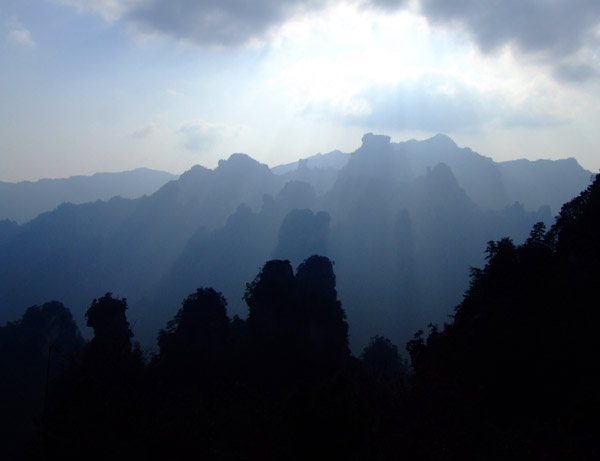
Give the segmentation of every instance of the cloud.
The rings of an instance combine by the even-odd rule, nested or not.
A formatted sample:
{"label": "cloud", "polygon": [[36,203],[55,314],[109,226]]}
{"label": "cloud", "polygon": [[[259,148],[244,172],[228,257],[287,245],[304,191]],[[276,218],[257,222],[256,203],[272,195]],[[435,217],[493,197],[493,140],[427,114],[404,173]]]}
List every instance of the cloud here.
{"label": "cloud", "polygon": [[[597,68],[578,61],[582,51],[596,49],[600,43],[598,28],[600,24],[600,2],[595,0],[522,0],[483,1],[475,0],[420,0],[420,10],[430,23],[445,26],[457,26],[466,30],[484,53],[492,53],[507,45],[513,47],[520,52],[540,60],[554,69],[555,76],[562,80],[577,80],[599,75]],[[598,56],[594,54],[594,59],[598,61]]]}
{"label": "cloud", "polygon": [[341,112],[327,103],[309,106],[305,111],[305,115],[314,112],[319,115],[335,112],[345,123],[384,130],[418,130],[444,132],[472,129],[491,119],[489,98],[453,79],[434,74],[423,76],[415,81],[407,81],[394,85],[373,85],[368,87],[354,97],[348,107],[361,107],[360,111]]}
{"label": "cloud", "polygon": [[408,5],[411,2],[408,0],[366,0],[363,4],[363,6],[370,6],[384,10],[391,11],[399,9]]}
{"label": "cloud", "polygon": [[[522,54],[521,59],[532,59],[550,67],[555,78],[563,82],[579,82],[600,76],[600,59],[596,52],[600,44],[600,0],[509,0],[493,1],[471,0],[415,0],[416,10],[427,19],[430,24],[447,28],[464,30],[469,34],[482,52],[486,54],[494,53],[507,45]],[[397,10],[411,7],[411,2],[406,0],[367,0],[370,5],[389,11]]]}
{"label": "cloud", "polygon": [[222,139],[231,137],[237,134],[238,129],[225,124],[212,123],[199,119],[195,119],[186,122],[180,127],[179,132],[183,135],[185,148],[194,152],[203,152],[208,150],[216,144]]}
{"label": "cloud", "polygon": [[147,125],[135,131],[132,133],[132,137],[136,138],[137,139],[142,139],[146,138],[151,135],[151,134],[154,130],[154,127],[151,125]]}
{"label": "cloud", "polygon": [[581,83],[592,79],[600,75],[600,72],[597,65],[593,65],[586,62],[572,63],[564,62],[555,66],[554,71],[554,75],[557,80],[569,83]]}
{"label": "cloud", "polygon": [[36,44],[31,35],[30,31],[17,21],[13,19],[7,22],[7,37],[10,42],[17,45],[26,47],[30,48],[34,48]]}
{"label": "cloud", "polygon": [[[466,31],[483,53],[494,53],[507,45],[522,54],[521,58],[541,62],[550,67],[554,76],[560,81],[579,81],[599,76],[600,60],[596,51],[600,43],[600,0],[503,0],[499,1],[465,0],[219,0],[54,0],[82,9],[93,10],[109,20],[123,20],[137,33],[162,36],[190,43],[228,47],[240,46],[254,40],[264,40],[270,32],[305,13],[318,13],[331,6],[349,4],[386,13],[408,9],[423,15],[433,25]],[[584,55],[592,58],[595,64],[586,66]],[[587,49],[593,53],[581,53]]]}
{"label": "cloud", "polygon": [[253,38],[262,37],[269,31],[306,12],[314,13],[336,4],[354,4],[367,9],[376,9],[389,12],[402,9],[416,9],[433,24],[461,27],[469,32],[483,52],[492,52],[509,43],[524,52],[547,52],[555,56],[567,56],[586,46],[599,43],[597,28],[600,23],[600,2],[596,0],[512,0],[492,1],[470,0],[237,0],[54,0],[81,9],[93,10],[109,20],[125,19],[141,30],[201,44],[239,45]]}
{"label": "cloud", "polygon": [[52,0],[55,2],[73,7],[80,11],[87,10],[93,11],[101,16],[108,21],[113,21],[121,19],[125,15],[127,11],[131,10],[147,2],[147,0]]}
{"label": "cloud", "polygon": [[495,50],[506,44],[513,44],[525,52],[549,52],[556,56],[563,56],[573,53],[592,40],[597,41],[594,32],[600,21],[600,3],[596,0],[513,0],[491,1],[467,0],[420,0],[421,11],[431,22],[444,24],[457,23],[463,26],[471,33],[482,50],[486,52]]}
{"label": "cloud", "polygon": [[271,30],[283,24],[303,11],[315,11],[323,8],[330,2],[314,0],[158,0],[57,0],[80,9],[90,9],[100,14],[107,20],[125,19],[136,31],[146,34],[167,36],[175,39],[203,45],[237,46],[245,43],[253,39],[262,38]]}
{"label": "cloud", "polygon": [[375,130],[446,132],[473,132],[488,124],[496,123],[502,126],[538,128],[560,125],[569,122],[548,112],[533,111],[529,103],[513,104],[499,94],[482,91],[448,75],[432,73],[422,75],[416,80],[406,81],[393,85],[371,85],[353,97],[350,102],[342,105],[329,102],[312,103],[304,109],[303,115],[327,118],[337,118],[345,124],[359,126]]}

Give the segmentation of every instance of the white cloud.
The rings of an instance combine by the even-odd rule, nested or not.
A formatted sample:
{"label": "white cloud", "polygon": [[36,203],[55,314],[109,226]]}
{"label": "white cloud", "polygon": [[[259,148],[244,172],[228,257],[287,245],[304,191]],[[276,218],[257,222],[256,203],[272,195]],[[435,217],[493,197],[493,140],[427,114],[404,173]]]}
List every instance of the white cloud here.
{"label": "white cloud", "polygon": [[334,5],[348,5],[359,6],[362,11],[372,9],[387,12],[410,9],[419,11],[433,23],[451,26],[459,26],[469,31],[484,51],[490,51],[512,42],[525,51],[551,50],[554,55],[565,55],[577,50],[593,41],[597,43],[596,29],[600,21],[600,3],[596,0],[509,0],[499,1],[460,0],[256,0],[251,2],[243,0],[53,0],[60,3],[94,11],[109,19],[125,19],[136,22],[149,30],[201,43],[211,43],[234,44],[262,34],[271,27],[281,25],[306,12],[315,13]]}
{"label": "white cloud", "polygon": [[180,41],[206,46],[233,47],[277,37],[271,33],[307,14],[315,18],[336,7],[351,7],[365,14],[371,11],[386,15],[399,11],[417,11],[434,26],[456,31],[465,31],[484,54],[494,53],[505,47],[512,47],[525,63],[533,59],[547,66],[558,81],[580,81],[600,76],[600,60],[594,51],[600,44],[598,29],[600,25],[600,2],[596,0],[514,0],[492,1],[468,0],[320,0],[177,0],[54,0],[81,9],[91,10],[111,21],[123,19],[136,33],[168,37]]}
{"label": "white cloud", "polygon": [[32,48],[36,47],[36,43],[32,37],[30,32],[28,29],[15,19],[6,22],[6,24],[8,41],[14,44],[25,47]]}
{"label": "white cloud", "polygon": [[495,125],[506,127],[545,128],[570,123],[566,116],[557,116],[554,112],[536,108],[544,99],[519,101],[512,94],[499,91],[482,90],[451,74],[440,72],[426,72],[414,78],[406,79],[393,83],[375,83],[367,85],[363,90],[353,95],[349,101],[343,104],[333,100],[322,100],[307,104],[303,112],[304,116],[325,119],[336,119],[347,125],[361,126],[367,129],[382,131],[405,132],[412,131],[458,133],[474,133],[486,126]]}
{"label": "white cloud", "polygon": [[220,123],[213,123],[205,121],[201,119],[194,119],[186,122],[179,128],[179,132],[183,135],[185,148],[194,152],[204,152],[211,149],[223,139],[229,139],[238,135],[244,128]]}

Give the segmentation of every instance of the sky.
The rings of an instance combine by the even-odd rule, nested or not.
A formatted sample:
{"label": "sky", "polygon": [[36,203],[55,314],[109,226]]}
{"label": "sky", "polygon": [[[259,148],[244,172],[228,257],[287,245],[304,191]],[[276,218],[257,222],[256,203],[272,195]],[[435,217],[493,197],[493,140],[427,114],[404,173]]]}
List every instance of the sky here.
{"label": "sky", "polygon": [[234,152],[243,152],[271,166],[338,149],[350,153],[360,146],[363,133],[387,134],[396,142],[447,133],[460,147],[467,147],[496,160],[576,157],[582,166],[596,173],[600,168],[600,0],[254,0],[0,0],[0,181],[32,180],[146,167],[179,174],[197,163],[211,168]]}

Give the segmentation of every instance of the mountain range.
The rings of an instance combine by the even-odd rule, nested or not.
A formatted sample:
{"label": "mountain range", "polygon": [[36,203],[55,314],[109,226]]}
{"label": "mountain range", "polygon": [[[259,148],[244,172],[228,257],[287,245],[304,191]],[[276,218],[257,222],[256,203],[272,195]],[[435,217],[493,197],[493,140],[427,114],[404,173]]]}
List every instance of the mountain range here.
{"label": "mountain range", "polygon": [[356,350],[363,347],[372,335],[383,334],[400,344],[431,322],[444,322],[468,285],[469,267],[481,265],[487,241],[509,236],[522,243],[535,222],[550,223],[562,204],[587,187],[592,176],[572,159],[556,161],[518,161],[497,163],[441,135],[422,141],[392,142],[388,136],[366,134],[359,149],[350,154],[334,151],[270,169],[244,154],[233,154],[212,170],[197,165],[150,195],[129,199],[119,197],[77,205],[66,203],[23,224],[0,221],[0,322],[14,318],[28,306],[56,299],[70,307],[80,325],[91,300],[108,292],[127,297],[135,335],[149,347],[159,330],[175,313],[186,296],[201,286],[216,288],[228,301],[230,314],[245,317],[248,310],[242,300],[247,282],[251,282],[265,261],[275,258],[291,260],[294,267],[313,254],[325,255],[334,261],[339,297],[349,318],[351,347]]}
{"label": "mountain range", "polygon": [[73,176],[68,178],[54,179],[41,179],[35,182],[23,181],[18,183],[0,182],[0,220],[5,219],[12,220],[21,224],[34,218],[43,212],[51,211],[63,202],[67,202],[79,204],[99,200],[107,200],[114,196],[120,196],[126,198],[135,198],[153,193],[170,180],[175,180],[178,176],[170,173],[144,168],[139,168],[134,170],[116,173],[97,173],[91,176]]}

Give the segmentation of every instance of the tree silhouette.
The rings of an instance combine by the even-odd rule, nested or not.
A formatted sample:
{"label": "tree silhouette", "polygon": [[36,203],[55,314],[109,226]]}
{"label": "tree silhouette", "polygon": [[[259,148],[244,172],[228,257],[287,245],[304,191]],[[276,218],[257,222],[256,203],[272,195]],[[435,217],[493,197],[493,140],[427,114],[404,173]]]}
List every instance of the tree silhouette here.
{"label": "tree silhouette", "polygon": [[253,282],[247,285],[244,298],[249,306],[248,326],[250,339],[259,362],[264,362],[267,369],[284,375],[307,376],[337,369],[349,355],[348,342],[348,328],[345,318],[345,314],[337,297],[332,264],[326,257],[314,255],[299,265],[296,276],[294,276],[290,262],[286,260],[275,260],[267,262]]}
{"label": "tree silhouette", "polygon": [[56,386],[55,379],[68,368],[81,352],[84,342],[69,310],[61,302],[53,301],[39,306],[33,306],[27,309],[20,320],[8,323],[0,329],[0,368],[2,376],[0,380],[0,408],[2,408],[2,420],[0,426],[3,436],[2,456],[7,459],[18,459],[24,456],[23,450],[35,429],[34,422],[45,425],[47,407],[55,400]]}
{"label": "tree silhouette", "polygon": [[348,338],[348,326],[345,313],[342,308],[341,303],[337,298],[336,279],[331,261],[323,256],[313,255],[298,266],[296,277],[299,316],[305,336],[302,342],[313,362],[318,363],[324,367],[338,367],[349,357]]}
{"label": "tree silhouette", "polygon": [[[421,408],[428,416],[426,429],[438,435],[438,449],[485,459],[492,451],[497,457],[513,457],[520,453],[535,452],[547,459],[587,459],[595,446],[593,431],[595,415],[600,408],[596,390],[600,384],[600,363],[596,355],[600,347],[596,326],[600,320],[595,289],[600,273],[600,176],[596,176],[594,182],[576,198],[564,205],[554,225],[547,233],[543,224],[537,222],[524,244],[517,246],[508,238],[489,242],[486,252],[487,264],[481,269],[471,269],[471,283],[451,322],[440,329],[432,327],[426,341],[418,334],[408,346],[415,372],[415,393],[422,396]],[[442,427],[454,427],[441,438]]]}
{"label": "tree silhouette", "polygon": [[87,325],[93,329],[94,336],[85,349],[81,361],[73,364],[61,378],[56,402],[53,406],[48,424],[49,429],[44,441],[45,456],[51,458],[62,456],[71,458],[80,457],[96,459],[105,459],[118,451],[123,456],[133,456],[133,448],[137,443],[144,411],[144,369],[139,345],[131,343],[133,335],[126,317],[127,304],[126,299],[113,298],[110,292],[101,297],[93,300],[86,313]]}
{"label": "tree silhouette", "polygon": [[279,375],[289,375],[294,368],[293,359],[294,351],[298,346],[295,336],[296,330],[294,319],[295,304],[294,300],[295,280],[290,262],[286,260],[271,260],[264,264],[260,272],[252,282],[247,284],[244,299],[249,307],[248,326],[248,333],[255,364],[262,370],[258,373],[269,380]]}
{"label": "tree silhouette", "polygon": [[160,350],[159,361],[170,368],[172,372],[196,375],[203,373],[206,379],[215,374],[218,368],[226,365],[229,336],[230,322],[226,312],[227,303],[222,294],[211,288],[200,288],[194,293],[189,295],[185,300],[173,320],[168,322],[166,328],[159,332],[158,343]]}
{"label": "tree silhouette", "polygon": [[397,348],[389,339],[379,335],[377,335],[370,339],[369,345],[365,347],[361,355],[361,359],[364,366],[368,372],[378,377],[389,379],[395,377],[400,380],[405,380],[407,371],[406,367],[402,360]]}
{"label": "tree silhouette", "polygon": [[111,293],[107,293],[102,297],[93,300],[86,313],[87,326],[93,328],[94,336],[86,349],[86,360],[105,367],[123,366],[131,358],[132,350],[132,344],[131,339],[133,335],[126,317],[127,302],[125,298],[113,298]]}

